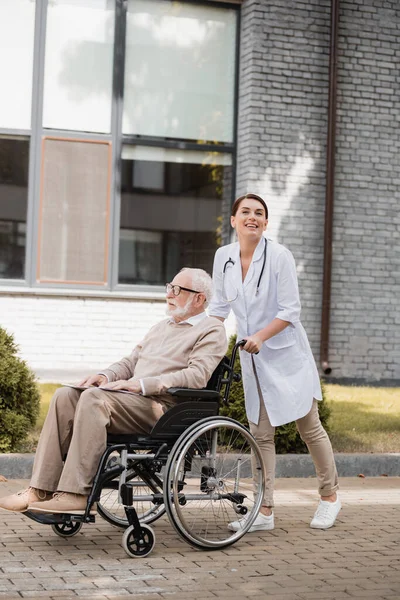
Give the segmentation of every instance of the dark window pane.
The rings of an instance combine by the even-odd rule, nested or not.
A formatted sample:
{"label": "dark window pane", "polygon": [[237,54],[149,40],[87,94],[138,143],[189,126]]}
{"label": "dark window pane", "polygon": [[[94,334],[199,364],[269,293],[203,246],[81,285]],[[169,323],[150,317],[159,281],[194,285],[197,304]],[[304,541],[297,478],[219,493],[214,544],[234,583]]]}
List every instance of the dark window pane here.
{"label": "dark window pane", "polygon": [[0,278],[20,279],[24,277],[25,260],[27,199],[29,155],[29,141],[22,139],[14,139],[0,138]]}
{"label": "dark window pane", "polygon": [[[230,206],[231,182],[231,165],[209,164],[212,160],[193,162],[166,162],[125,158],[123,153],[122,170],[119,268],[119,283],[164,285],[183,267],[199,267],[211,272],[214,254],[221,241],[221,216],[225,206]],[[216,163],[224,161],[217,159]]]}

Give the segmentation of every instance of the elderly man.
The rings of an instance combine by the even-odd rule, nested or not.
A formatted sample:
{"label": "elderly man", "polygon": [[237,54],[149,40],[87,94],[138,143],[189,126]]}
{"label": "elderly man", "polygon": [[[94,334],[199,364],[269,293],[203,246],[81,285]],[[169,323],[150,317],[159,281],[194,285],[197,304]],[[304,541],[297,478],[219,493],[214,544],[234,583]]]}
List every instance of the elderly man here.
{"label": "elderly man", "polygon": [[83,514],[99,460],[106,448],[107,433],[148,433],[160,417],[176,400],[166,392],[171,387],[203,388],[226,351],[227,343],[224,326],[217,318],[206,316],[205,309],[213,292],[210,275],[199,269],[183,269],[166,288],[167,314],[169,318],[155,325],[134,349],[131,355],[112,365],[102,373],[85,378],[79,385],[89,388],[83,392],[69,387],[59,388],[53,397],[38,444],[32,476],[29,488],[0,500],[0,508],[21,512],[31,510],[39,512]]}

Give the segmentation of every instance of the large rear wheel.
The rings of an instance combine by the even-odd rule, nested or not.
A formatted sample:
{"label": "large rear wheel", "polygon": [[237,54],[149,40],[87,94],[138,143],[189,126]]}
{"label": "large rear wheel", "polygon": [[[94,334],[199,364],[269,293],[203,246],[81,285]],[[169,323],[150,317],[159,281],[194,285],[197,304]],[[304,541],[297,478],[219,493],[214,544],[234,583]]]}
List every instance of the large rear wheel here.
{"label": "large rear wheel", "polygon": [[[213,417],[200,423],[181,436],[171,452],[167,465],[164,483],[164,501],[169,518],[178,533],[190,544],[200,549],[214,549],[226,547],[240,539],[249,529],[257,516],[261,506],[264,493],[265,483],[264,471],[260,451],[256,442],[248,430],[236,421],[222,417]],[[245,525],[238,531],[229,531],[228,526],[230,522],[236,521],[246,514]],[[254,486],[251,465],[253,460],[255,482]]]}

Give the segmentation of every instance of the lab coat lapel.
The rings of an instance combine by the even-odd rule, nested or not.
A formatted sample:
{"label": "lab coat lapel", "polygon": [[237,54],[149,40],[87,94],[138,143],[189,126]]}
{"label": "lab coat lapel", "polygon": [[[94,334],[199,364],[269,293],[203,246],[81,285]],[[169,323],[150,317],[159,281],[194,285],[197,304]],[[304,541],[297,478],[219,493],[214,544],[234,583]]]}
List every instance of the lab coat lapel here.
{"label": "lab coat lapel", "polygon": [[264,248],[265,240],[263,236],[260,240],[254,252],[252,261],[245,279],[243,283],[243,287],[246,291],[250,283],[254,283],[254,294],[255,292],[257,283],[259,275],[261,271],[262,267],[264,252]]}
{"label": "lab coat lapel", "polygon": [[232,257],[234,261],[234,264],[232,268],[232,281],[236,287],[238,291],[238,296],[243,296],[242,274],[240,258],[240,248],[238,243]]}

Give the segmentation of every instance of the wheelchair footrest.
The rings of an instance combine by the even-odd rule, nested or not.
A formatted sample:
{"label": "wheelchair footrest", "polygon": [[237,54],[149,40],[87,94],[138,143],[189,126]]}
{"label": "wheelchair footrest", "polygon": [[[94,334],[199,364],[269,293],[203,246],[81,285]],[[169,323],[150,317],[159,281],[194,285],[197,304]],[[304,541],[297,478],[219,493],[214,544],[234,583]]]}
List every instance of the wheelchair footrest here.
{"label": "wheelchair footrest", "polygon": [[29,518],[39,523],[44,524],[52,525],[56,524],[60,524],[73,522],[94,523],[95,521],[95,515],[89,515],[85,518],[85,514],[76,514],[44,513],[29,511],[25,511],[23,514]]}

